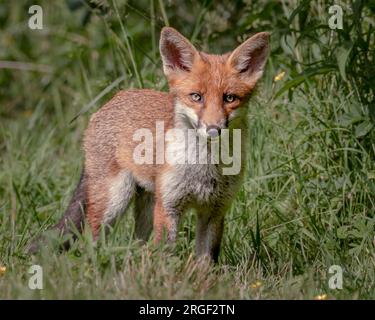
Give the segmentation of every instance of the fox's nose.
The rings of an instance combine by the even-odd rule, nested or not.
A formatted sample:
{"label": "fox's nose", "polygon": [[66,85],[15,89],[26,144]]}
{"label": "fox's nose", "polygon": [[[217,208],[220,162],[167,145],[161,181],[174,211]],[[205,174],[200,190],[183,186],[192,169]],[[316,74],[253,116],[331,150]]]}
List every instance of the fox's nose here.
{"label": "fox's nose", "polygon": [[207,125],[206,131],[209,137],[210,136],[212,138],[218,137],[219,136],[221,132],[221,128],[217,126],[213,125],[209,125],[208,127]]}

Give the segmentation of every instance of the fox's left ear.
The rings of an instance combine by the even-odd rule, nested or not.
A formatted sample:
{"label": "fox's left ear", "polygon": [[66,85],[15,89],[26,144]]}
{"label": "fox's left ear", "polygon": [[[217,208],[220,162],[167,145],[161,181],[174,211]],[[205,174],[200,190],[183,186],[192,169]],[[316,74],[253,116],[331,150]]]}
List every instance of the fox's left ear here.
{"label": "fox's left ear", "polygon": [[262,76],[265,64],[268,56],[269,46],[269,33],[265,32],[261,32],[256,34],[247,40],[234,50],[229,57],[228,61],[233,68],[240,73],[242,78],[247,82],[248,82],[250,86],[254,86],[261,76]]}

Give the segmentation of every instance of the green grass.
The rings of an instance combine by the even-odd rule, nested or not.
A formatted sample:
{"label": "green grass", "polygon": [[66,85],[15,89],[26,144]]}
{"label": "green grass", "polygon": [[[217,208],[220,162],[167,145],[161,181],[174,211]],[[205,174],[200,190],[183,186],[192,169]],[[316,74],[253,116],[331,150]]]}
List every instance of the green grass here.
{"label": "green grass", "polygon": [[[207,0],[204,4],[162,1],[108,2],[110,10],[105,14],[94,12],[87,24],[81,25],[84,8],[71,12],[64,2],[52,4],[43,0],[45,30],[33,32],[27,28],[27,9],[30,3],[0,4],[0,61],[17,61],[49,66],[38,71],[25,71],[22,64],[13,69],[0,69],[0,265],[6,266],[6,272],[0,276],[0,299],[32,298],[57,299],[128,299],[132,298],[161,299],[310,299],[325,293],[329,299],[375,299],[375,252],[374,247],[375,213],[375,150],[373,129],[359,125],[369,112],[366,106],[359,102],[355,85],[338,81],[336,73],[308,79],[292,91],[276,97],[276,93],[296,74],[290,55],[303,60],[297,69],[310,61],[309,42],[302,43],[290,52],[281,45],[277,26],[285,22],[297,3],[290,1],[276,17],[274,12],[277,1],[256,1],[252,6],[230,1],[226,9]],[[82,164],[81,139],[91,113],[121,88],[143,87],[167,90],[157,49],[160,27],[167,23],[179,29],[204,50],[223,52],[238,45],[238,37],[264,30],[272,31],[272,52],[265,76],[249,106],[250,129],[248,171],[245,183],[227,215],[221,255],[216,267],[197,262],[194,258],[194,214],[188,213],[183,219],[176,248],[154,247],[151,242],[143,246],[133,239],[133,220],[131,211],[94,247],[89,235],[83,235],[69,251],[60,254],[52,247],[46,247],[35,257],[26,256],[25,250],[29,241],[61,217],[79,177]],[[42,265],[44,274],[44,290],[28,289],[28,267],[34,264]],[[343,268],[343,290],[333,290],[328,287],[329,276],[328,270],[334,264]],[[282,71],[287,72],[284,79],[275,83],[272,78]],[[226,19],[220,18],[224,9],[232,14]],[[325,12],[324,8],[316,6],[312,11]],[[75,121],[70,122],[75,116],[86,109]]]}

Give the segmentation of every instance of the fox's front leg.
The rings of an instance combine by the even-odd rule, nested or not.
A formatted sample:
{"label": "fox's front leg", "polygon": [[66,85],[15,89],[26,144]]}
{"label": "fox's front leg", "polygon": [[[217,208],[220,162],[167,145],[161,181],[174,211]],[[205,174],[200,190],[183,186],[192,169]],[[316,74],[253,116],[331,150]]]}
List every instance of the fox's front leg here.
{"label": "fox's front leg", "polygon": [[165,231],[167,236],[167,240],[169,243],[173,243],[176,241],[177,237],[178,224],[180,215],[178,211],[174,208],[163,203],[161,196],[157,196],[155,205],[154,210],[154,242],[157,244],[162,240],[163,236],[163,232]]}
{"label": "fox's front leg", "polygon": [[207,257],[211,258],[215,262],[217,262],[220,250],[221,241],[223,232],[224,222],[224,213],[221,209],[215,210],[211,210],[204,211],[198,213],[197,219],[196,234],[196,252],[198,257]]}

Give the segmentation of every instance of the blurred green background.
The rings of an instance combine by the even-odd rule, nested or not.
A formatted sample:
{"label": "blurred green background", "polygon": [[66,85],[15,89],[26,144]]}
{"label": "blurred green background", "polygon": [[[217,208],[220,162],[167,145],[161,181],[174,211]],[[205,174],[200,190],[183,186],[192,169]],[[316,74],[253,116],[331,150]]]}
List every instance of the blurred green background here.
{"label": "blurred green background", "polygon": [[[329,299],[375,298],[375,232],[375,149],[374,140],[375,108],[374,99],[375,3],[371,1],[277,1],[269,0],[216,1],[118,0],[68,0],[64,1],[0,1],[0,264],[7,268],[0,277],[0,298],[276,298],[311,299],[320,295]],[[162,71],[158,47],[159,32],[164,25],[172,25],[203,51],[218,53],[230,51],[254,33],[265,30],[271,33],[271,53],[265,74],[256,94],[249,104],[250,131],[248,176],[228,215],[220,260],[218,266],[201,266],[193,260],[194,214],[187,214],[181,226],[176,253],[150,245],[141,246],[132,239],[133,225],[131,213],[117,224],[112,232],[94,249],[88,235],[82,236],[69,252],[58,254],[48,247],[37,257],[29,257],[24,253],[27,243],[61,216],[77,181],[82,163],[81,138],[90,115],[118,90],[135,87],[168,90]],[[33,263],[44,267],[45,290],[33,291],[27,287],[27,268]],[[43,30],[32,30],[28,27],[29,7],[38,3],[43,9]],[[340,265],[343,270],[343,290],[331,290],[328,285],[330,265]],[[329,7],[334,4],[340,5],[343,11],[343,29],[331,29],[328,24],[330,18]]]}

